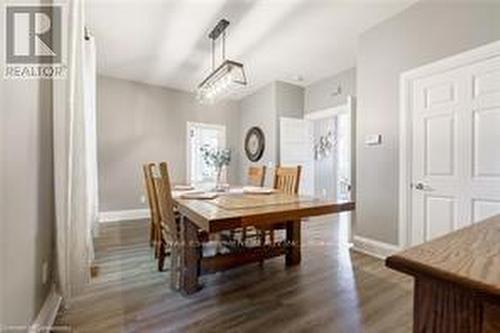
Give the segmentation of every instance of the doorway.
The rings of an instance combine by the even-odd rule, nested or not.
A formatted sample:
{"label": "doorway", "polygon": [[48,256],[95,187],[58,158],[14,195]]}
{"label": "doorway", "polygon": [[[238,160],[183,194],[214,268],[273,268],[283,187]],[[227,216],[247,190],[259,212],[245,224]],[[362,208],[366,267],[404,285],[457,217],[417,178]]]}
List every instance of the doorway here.
{"label": "doorway", "polygon": [[[202,159],[201,149],[204,145],[211,149],[226,147],[226,127],[223,125],[202,123],[188,122],[187,125],[187,181],[192,184],[215,183],[215,176],[212,168]],[[224,181],[226,176],[225,174],[225,170],[223,170],[224,174],[222,176]]]}
{"label": "doorway", "polygon": [[354,99],[349,95],[346,103],[333,108],[318,111],[306,114],[304,118],[312,123],[313,131],[314,175],[314,195],[327,200],[340,201],[348,201],[353,199],[353,185],[355,173],[353,159],[354,155],[353,151],[354,133],[353,121]]}
{"label": "doorway", "polygon": [[[355,100],[352,96],[348,96],[346,103],[335,107],[306,114],[304,119],[281,117],[280,122],[280,165],[303,165],[301,179],[300,194],[313,196],[331,201],[352,201],[355,197],[355,145]],[[343,229],[339,234],[341,240],[351,244],[354,224],[354,212],[339,214],[340,224]]]}

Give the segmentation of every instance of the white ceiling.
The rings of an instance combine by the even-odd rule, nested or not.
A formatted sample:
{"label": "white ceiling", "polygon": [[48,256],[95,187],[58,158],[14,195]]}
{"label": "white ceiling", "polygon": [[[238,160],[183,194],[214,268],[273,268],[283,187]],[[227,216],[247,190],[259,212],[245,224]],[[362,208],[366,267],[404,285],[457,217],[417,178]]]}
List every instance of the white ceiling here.
{"label": "white ceiling", "polygon": [[87,0],[87,23],[96,38],[98,73],[105,75],[193,92],[195,87],[210,71],[210,41],[206,35],[222,17],[232,22],[228,29],[226,52],[228,58],[244,63],[249,81],[249,86],[235,97],[241,97],[274,80],[280,80],[302,85],[306,85],[355,65],[357,39],[362,32],[410,6],[416,0]]}

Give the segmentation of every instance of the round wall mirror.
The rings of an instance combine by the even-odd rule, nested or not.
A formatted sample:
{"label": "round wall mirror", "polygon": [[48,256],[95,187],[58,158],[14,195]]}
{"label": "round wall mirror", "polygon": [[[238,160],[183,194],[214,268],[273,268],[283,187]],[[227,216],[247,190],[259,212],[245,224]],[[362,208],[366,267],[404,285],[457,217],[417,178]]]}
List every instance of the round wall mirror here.
{"label": "round wall mirror", "polygon": [[262,156],[264,152],[265,146],[265,139],[263,131],[258,127],[254,126],[248,130],[245,140],[245,151],[247,156],[249,160],[253,162],[257,162]]}

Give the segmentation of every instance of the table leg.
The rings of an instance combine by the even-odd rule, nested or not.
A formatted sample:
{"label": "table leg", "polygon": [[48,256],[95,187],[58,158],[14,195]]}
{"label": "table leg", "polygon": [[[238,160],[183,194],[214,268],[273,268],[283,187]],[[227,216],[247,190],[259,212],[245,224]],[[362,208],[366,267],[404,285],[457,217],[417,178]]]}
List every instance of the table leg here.
{"label": "table leg", "polygon": [[199,290],[200,286],[198,282],[199,273],[200,269],[199,268],[201,257],[201,245],[198,238],[198,231],[196,226],[188,219],[184,217],[181,220],[181,245],[182,251],[181,255],[180,284],[180,290],[182,294],[189,295]]}
{"label": "table leg", "polygon": [[178,253],[177,249],[174,245],[171,250],[170,261],[171,259],[170,270],[170,288],[173,290],[178,290],[179,286],[179,273],[178,271],[179,267],[178,259]]}
{"label": "table leg", "polygon": [[478,333],[483,332],[483,306],[482,301],[471,292],[453,284],[438,280],[419,276],[418,275],[415,279],[414,306],[414,315],[413,332],[417,333],[436,332],[465,333]]}
{"label": "table leg", "polygon": [[286,224],[286,239],[288,248],[286,255],[286,266],[298,265],[301,260],[301,220],[295,220],[293,221],[288,221]]}

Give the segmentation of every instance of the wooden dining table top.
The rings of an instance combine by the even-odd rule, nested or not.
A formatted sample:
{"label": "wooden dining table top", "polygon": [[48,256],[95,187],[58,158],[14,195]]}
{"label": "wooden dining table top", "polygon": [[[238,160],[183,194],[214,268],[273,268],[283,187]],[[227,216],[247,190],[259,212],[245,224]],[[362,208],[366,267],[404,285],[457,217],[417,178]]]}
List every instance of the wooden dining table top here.
{"label": "wooden dining table top", "polygon": [[386,260],[387,266],[414,276],[423,275],[460,285],[465,288],[493,296],[500,300],[500,214],[468,227],[464,228],[418,246],[413,247],[389,257]]}
{"label": "wooden dining table top", "polygon": [[215,232],[247,226],[256,226],[263,223],[281,222],[315,216],[336,213],[353,210],[355,206],[354,202],[334,202],[307,196],[293,195],[277,192],[269,194],[252,194],[235,191],[237,192],[222,193],[213,199],[184,199],[178,195],[174,195],[174,200],[180,213],[188,218],[200,228],[209,232]]}

